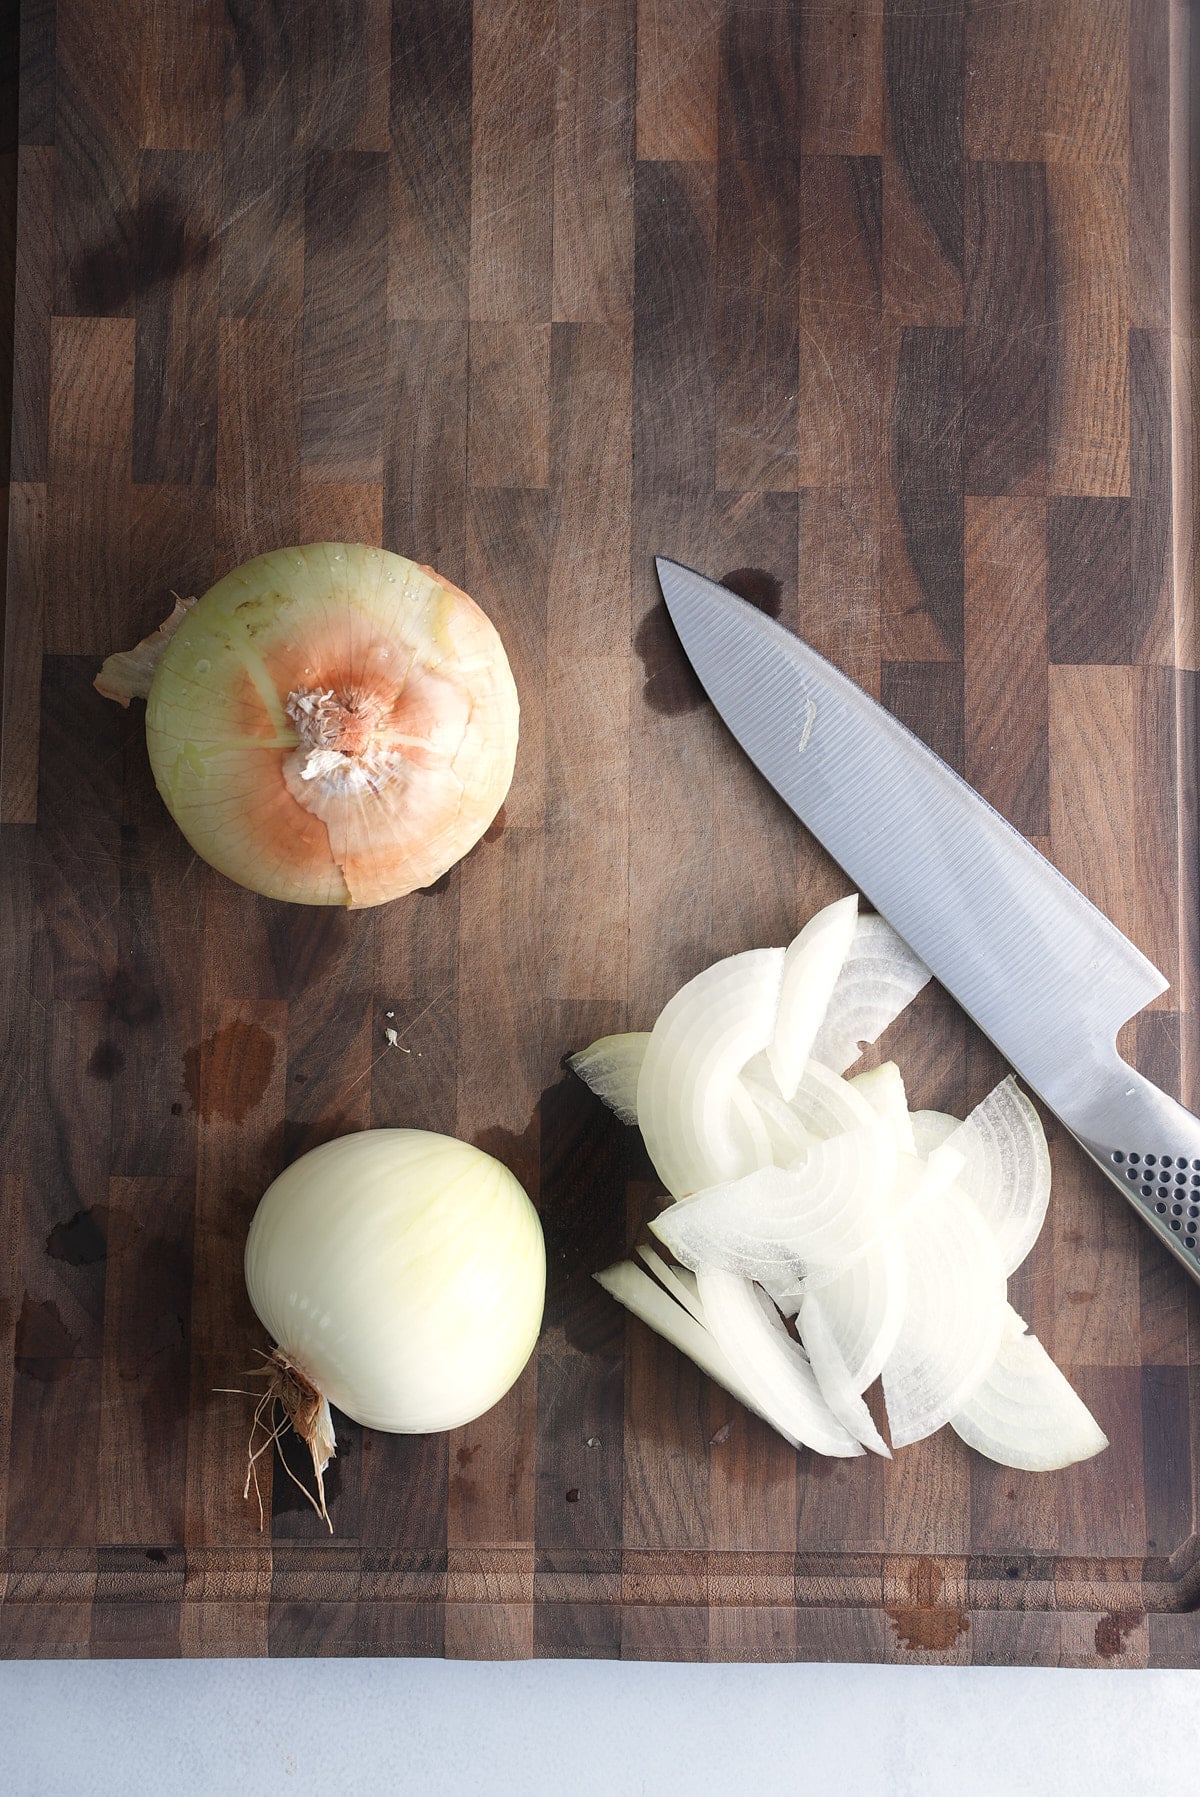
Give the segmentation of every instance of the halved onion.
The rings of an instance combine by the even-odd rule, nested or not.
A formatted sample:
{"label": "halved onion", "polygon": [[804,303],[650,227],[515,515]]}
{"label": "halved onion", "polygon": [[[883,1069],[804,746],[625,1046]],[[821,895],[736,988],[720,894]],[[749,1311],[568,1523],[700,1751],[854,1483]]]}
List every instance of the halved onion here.
{"label": "halved onion", "polygon": [[820,1389],[832,1412],[854,1438],[876,1453],[890,1459],[891,1452],[879,1431],[841,1354],[837,1340],[826,1319],[817,1296],[807,1297],[798,1314],[797,1326]]}
{"label": "halved onion", "polygon": [[1027,1334],[1025,1321],[1008,1305],[1001,1343],[990,1369],[966,1405],[948,1420],[966,1444],[1000,1464],[1031,1471],[1056,1470],[1094,1456],[1108,1446],[1108,1440],[1088,1409],[1036,1337]]}
{"label": "halved onion", "polygon": [[109,657],[95,685],[125,705],[133,695],[147,697],[146,741],[158,790],[193,849],[221,872],[268,897],[309,904],[371,906],[432,884],[478,841],[498,810],[512,779],[518,732],[518,699],[504,648],[492,623],[468,596],[429,569],[375,547],[323,543],[264,554],[234,570],[131,653]]}
{"label": "halved onion", "polygon": [[685,1268],[724,1270],[787,1291],[819,1266],[839,1271],[867,1247],[887,1218],[897,1162],[894,1136],[884,1125],[877,1123],[815,1144],[791,1168],[764,1167],[726,1185],[709,1188],[670,1206],[650,1223],[653,1230]]}
{"label": "halved onion", "polygon": [[710,1333],[753,1396],[755,1408],[787,1436],[826,1454],[847,1458],[863,1454],[863,1447],[833,1414],[820,1391],[810,1363],[799,1344],[791,1338],[777,1313],[769,1310],[752,1282],[722,1271],[706,1271],[697,1275],[698,1292]]}
{"label": "halved onion", "polygon": [[784,1100],[791,1101],[829,1005],[829,1001],[854,938],[857,920],[857,894],[823,908],[797,935],[786,950],[775,1028],[766,1054],[777,1086]]}
{"label": "halved onion", "polygon": [[567,1057],[567,1064],[610,1109],[627,1125],[637,1124],[637,1085],[650,1036],[649,1032],[627,1032],[598,1039],[585,1049]]}
{"label": "halved onion", "polygon": [[894,1448],[925,1438],[962,1410],[984,1379],[996,1355],[1005,1321],[1005,1277],[991,1232],[969,1199],[954,1189],[924,1198],[899,1224],[907,1264],[908,1300],[900,1332],[882,1373],[891,1441]]}
{"label": "halved onion", "polygon": [[734,1093],[742,1067],[772,1039],[785,954],[782,949],[749,950],[709,967],[690,981],[670,1000],[655,1023],[638,1079],[636,1109],[646,1148],[662,1181],[673,1197],[736,1178],[772,1160],[770,1138],[749,1107],[738,1107]]}
{"label": "halved onion", "polygon": [[930,972],[882,917],[875,914],[860,915],[855,934],[811,1052],[813,1057],[835,1072],[842,1073],[859,1058],[865,1046],[872,1045],[931,978]]}
{"label": "halved onion", "polygon": [[1012,1075],[996,1086],[945,1142],[964,1155],[966,1163],[959,1182],[991,1229],[1007,1276],[1022,1263],[1042,1228],[1050,1195],[1051,1167],[1045,1135],[1037,1112]]}

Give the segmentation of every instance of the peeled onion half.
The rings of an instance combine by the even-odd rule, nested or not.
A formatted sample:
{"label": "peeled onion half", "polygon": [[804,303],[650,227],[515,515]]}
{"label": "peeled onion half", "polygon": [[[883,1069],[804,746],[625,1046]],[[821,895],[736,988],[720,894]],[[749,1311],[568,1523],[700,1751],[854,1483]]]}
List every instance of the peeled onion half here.
{"label": "peeled onion half", "polygon": [[518,694],[495,626],[468,596],[426,567],[372,546],[323,543],[267,553],[237,568],[130,653],[109,657],[95,685],[125,705],[133,695],[147,697],[147,742],[156,785],[195,852],[232,879],[269,897],[305,904],[372,906],[433,883],[478,841],[499,809],[512,779],[518,732]]}

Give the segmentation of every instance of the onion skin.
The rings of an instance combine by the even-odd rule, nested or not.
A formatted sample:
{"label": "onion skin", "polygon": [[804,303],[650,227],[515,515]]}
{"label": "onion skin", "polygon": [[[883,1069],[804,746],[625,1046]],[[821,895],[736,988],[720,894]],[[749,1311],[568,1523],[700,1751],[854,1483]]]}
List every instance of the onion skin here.
{"label": "onion skin", "polygon": [[430,570],[389,552],[362,545],[318,544],[264,554],[223,577],[179,620],[161,655],[147,698],[147,744],[157,788],[195,852],[235,881],[274,899],[315,905],[372,906],[434,883],[479,840],[503,803],[514,769],[519,713],[516,689],[502,643],[493,625],[468,596]]}
{"label": "onion skin", "polygon": [[331,1140],[297,1159],[267,1189],[252,1220],[245,1251],[246,1284],[254,1310],[288,1361],[321,1396],[363,1426],[401,1434],[435,1433],[472,1421],[499,1401],[516,1381],[533,1351],[540,1328],[545,1294],[545,1250],[539,1218],[519,1182],[503,1165],[472,1145],[424,1130],[374,1129]]}

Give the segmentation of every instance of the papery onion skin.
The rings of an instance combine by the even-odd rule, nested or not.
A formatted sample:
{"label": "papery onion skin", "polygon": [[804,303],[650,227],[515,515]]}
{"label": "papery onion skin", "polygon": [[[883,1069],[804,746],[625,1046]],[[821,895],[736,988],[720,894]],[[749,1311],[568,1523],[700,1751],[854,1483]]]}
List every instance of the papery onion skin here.
{"label": "papery onion skin", "polygon": [[491,1408],[512,1387],[532,1353],[540,1327],[545,1293],[545,1250],[538,1216],[520,1184],[503,1165],[472,1145],[424,1130],[376,1129],[336,1139],[303,1155],[274,1180],[259,1203],[244,1251],[246,1284],[255,1312],[289,1361],[331,1404],[362,1425],[401,1434],[439,1432],[465,1424]]}
{"label": "papery onion skin", "polygon": [[432,884],[478,841],[497,813],[512,780],[518,731],[518,700],[509,664],[496,629],[468,596],[433,572],[398,555],[363,545],[317,544],[264,554],[227,574],[184,615],[162,654],[147,700],[147,743],[157,787],[191,846],[223,874],[269,897],[303,904],[370,906]]}

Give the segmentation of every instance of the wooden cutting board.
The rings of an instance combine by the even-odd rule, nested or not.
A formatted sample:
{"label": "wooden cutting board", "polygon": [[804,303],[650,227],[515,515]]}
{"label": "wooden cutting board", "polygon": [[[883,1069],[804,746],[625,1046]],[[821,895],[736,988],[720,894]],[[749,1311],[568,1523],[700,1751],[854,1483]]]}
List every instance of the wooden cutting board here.
{"label": "wooden cutting board", "polygon": [[[611,1029],[648,1027],[670,991],[712,959],[787,936],[846,883],[739,755],[702,700],[665,622],[651,570],[655,550],[730,579],[882,697],[1089,893],[1170,976],[1171,990],[1128,1029],[1128,1054],[1157,1081],[1197,1099],[1196,625],[1192,589],[1187,8],[1160,0],[1049,0],[979,8],[956,0],[475,0],[29,4],[23,22],[4,764],[4,1207],[0,1224],[0,1645],[8,1655],[414,1654],[1168,1664],[1199,1658],[1200,1294],[1053,1124],[1053,1209],[1012,1297],[1102,1420],[1112,1447],[1079,1469],[1038,1477],[991,1466],[947,1431],[885,1463],[799,1456],[599,1293],[589,1274],[626,1250],[657,1200],[640,1146],[561,1069],[564,1053]],[[363,914],[264,902],[198,863],[154,794],[141,723],[93,693],[99,660],[258,550],[325,538],[378,542],[430,562],[476,595],[506,637],[524,704],[521,757],[504,814],[473,854],[430,892]],[[376,1123],[456,1131],[503,1158],[538,1198],[549,1246],[550,1294],[537,1361],[493,1413],[448,1437],[394,1439],[339,1421],[330,1538],[276,1467],[266,1532],[241,1493],[250,1403],[224,1394],[266,1343],[242,1291],[241,1246],[259,1194],[284,1163],[321,1140]],[[965,1111],[1003,1070],[950,1001],[927,992],[889,1039],[915,1103]]]}

